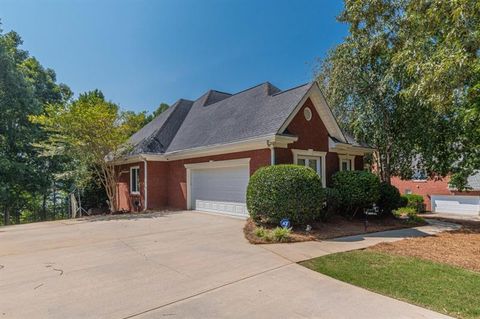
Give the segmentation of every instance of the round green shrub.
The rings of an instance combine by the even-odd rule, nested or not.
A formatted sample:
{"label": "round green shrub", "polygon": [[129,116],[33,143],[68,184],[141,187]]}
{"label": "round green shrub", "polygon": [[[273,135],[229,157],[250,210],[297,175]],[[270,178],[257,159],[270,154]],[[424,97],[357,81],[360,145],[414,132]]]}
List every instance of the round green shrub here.
{"label": "round green shrub", "polygon": [[386,182],[382,182],[379,189],[380,193],[380,197],[377,204],[382,212],[382,214],[391,214],[393,210],[402,207],[402,198],[398,189],[394,186]]}
{"label": "round green shrub", "polygon": [[348,216],[353,217],[356,213],[360,212],[365,208],[370,207],[380,199],[380,182],[378,177],[370,172],[362,171],[340,171],[333,175],[332,179],[333,183],[333,188],[338,191],[342,213]]}
{"label": "round green shrub", "polygon": [[275,165],[259,168],[251,177],[247,189],[247,208],[252,219],[258,223],[273,223],[278,224],[282,218],[289,218],[292,224],[303,225],[321,218],[325,197],[320,178],[311,168],[295,165]]}

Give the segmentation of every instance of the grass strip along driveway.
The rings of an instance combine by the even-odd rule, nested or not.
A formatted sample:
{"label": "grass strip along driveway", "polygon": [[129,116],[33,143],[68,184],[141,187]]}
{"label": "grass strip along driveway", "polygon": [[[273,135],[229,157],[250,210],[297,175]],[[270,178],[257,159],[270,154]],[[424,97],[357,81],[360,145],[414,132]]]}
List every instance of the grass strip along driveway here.
{"label": "grass strip along driveway", "polygon": [[302,262],[303,266],[345,282],[382,294],[459,318],[480,318],[480,273],[413,257],[400,256],[366,250],[354,251],[329,255]]}

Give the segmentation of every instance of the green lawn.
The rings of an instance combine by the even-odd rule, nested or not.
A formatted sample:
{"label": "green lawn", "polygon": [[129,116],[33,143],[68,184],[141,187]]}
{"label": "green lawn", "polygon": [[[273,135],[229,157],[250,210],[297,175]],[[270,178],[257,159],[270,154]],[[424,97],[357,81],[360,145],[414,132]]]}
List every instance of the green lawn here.
{"label": "green lawn", "polygon": [[451,266],[409,257],[404,257],[362,250],[329,255],[303,262],[302,265],[316,271],[363,288],[382,294],[459,318],[480,318],[480,273],[474,272]]}

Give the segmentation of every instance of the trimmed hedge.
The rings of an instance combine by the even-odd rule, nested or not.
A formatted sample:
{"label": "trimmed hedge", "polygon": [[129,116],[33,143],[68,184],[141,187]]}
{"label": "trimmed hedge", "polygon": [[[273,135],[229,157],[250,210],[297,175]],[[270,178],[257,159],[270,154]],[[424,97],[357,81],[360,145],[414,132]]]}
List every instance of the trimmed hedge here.
{"label": "trimmed hedge", "polygon": [[365,208],[370,207],[380,199],[380,182],[378,177],[370,172],[362,171],[340,171],[333,175],[332,179],[333,181],[333,187],[338,193],[343,214],[352,217],[358,212]]}
{"label": "trimmed hedge", "polygon": [[341,199],[339,193],[336,189],[332,188],[325,188],[324,190],[326,198],[326,209],[324,214],[322,214],[321,220],[323,221],[327,221],[330,217],[336,214],[340,211],[341,207]]}
{"label": "trimmed hedge", "polygon": [[423,212],[425,211],[425,207],[424,200],[422,195],[412,194],[406,194],[401,196],[404,198],[404,202],[406,199],[407,203],[406,206],[409,207],[413,208],[419,213]]}
{"label": "trimmed hedge", "polygon": [[396,187],[385,182],[381,182],[379,190],[380,192],[380,197],[377,204],[381,210],[383,214],[391,214],[393,210],[405,206],[403,203],[402,198],[399,191]]}
{"label": "trimmed hedge", "polygon": [[323,206],[325,197],[320,178],[311,168],[295,165],[276,165],[259,168],[251,177],[247,189],[247,208],[252,219],[256,222],[278,224],[282,218],[289,218],[293,225],[297,224],[304,225],[318,219],[321,219],[324,212]]}

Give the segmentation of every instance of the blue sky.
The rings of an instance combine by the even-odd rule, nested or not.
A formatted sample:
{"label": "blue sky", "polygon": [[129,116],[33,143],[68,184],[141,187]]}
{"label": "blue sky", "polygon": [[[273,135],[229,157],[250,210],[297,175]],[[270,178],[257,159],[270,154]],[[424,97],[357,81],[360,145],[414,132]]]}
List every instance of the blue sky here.
{"label": "blue sky", "polygon": [[186,0],[169,1],[151,0],[114,0],[110,1],[96,0],[2,0],[0,14],[3,31],[16,30],[24,40],[23,48],[39,59],[42,64],[55,70],[59,81],[68,84],[76,94],[96,88],[101,89],[107,98],[121,105],[124,109],[153,111],[161,101],[171,104],[180,98],[195,99],[210,88],[233,93],[268,80],[280,88],[284,89],[311,81],[316,59],[325,55],[328,50],[340,42],[347,32],[346,26],[336,21],[335,17],[340,13],[343,3],[339,0],[297,0],[285,1],[275,0],[240,1]]}

